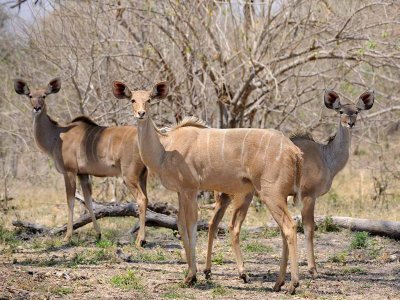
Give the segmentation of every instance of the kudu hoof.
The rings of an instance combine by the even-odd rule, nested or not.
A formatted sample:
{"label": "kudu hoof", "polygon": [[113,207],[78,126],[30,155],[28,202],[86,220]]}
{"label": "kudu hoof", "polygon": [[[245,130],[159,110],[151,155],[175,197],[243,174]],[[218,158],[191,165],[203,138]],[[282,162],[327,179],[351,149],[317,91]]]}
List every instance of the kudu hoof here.
{"label": "kudu hoof", "polygon": [[135,243],[138,248],[139,246],[139,248],[144,246],[145,244],[146,246],[147,241],[145,240],[137,240]]}
{"label": "kudu hoof", "polygon": [[273,291],[276,292],[280,292],[281,290],[281,288],[284,284],[284,282],[276,282],[273,288]]}
{"label": "kudu hoof", "polygon": [[63,240],[65,243],[70,243],[72,239],[72,236],[65,236]]}
{"label": "kudu hoof", "polygon": [[308,271],[312,278],[312,279],[316,279],[318,277],[318,273],[315,267],[312,268],[311,267]]}
{"label": "kudu hoof", "polygon": [[250,281],[250,277],[245,273],[241,273],[243,274],[239,274],[241,275],[238,277],[242,279],[244,283],[249,283]]}
{"label": "kudu hoof", "polygon": [[290,283],[290,285],[289,285],[287,293],[291,295],[294,295],[295,293],[296,288],[300,285],[299,284],[298,282],[296,283]]}
{"label": "kudu hoof", "polygon": [[211,276],[212,278],[211,274],[211,270],[204,270],[205,278],[207,280],[211,280]]}
{"label": "kudu hoof", "polygon": [[102,237],[102,234],[100,233],[96,235],[96,241],[100,241]]}
{"label": "kudu hoof", "polygon": [[197,281],[197,280],[196,276],[187,276],[184,281],[184,284],[188,286],[193,286]]}

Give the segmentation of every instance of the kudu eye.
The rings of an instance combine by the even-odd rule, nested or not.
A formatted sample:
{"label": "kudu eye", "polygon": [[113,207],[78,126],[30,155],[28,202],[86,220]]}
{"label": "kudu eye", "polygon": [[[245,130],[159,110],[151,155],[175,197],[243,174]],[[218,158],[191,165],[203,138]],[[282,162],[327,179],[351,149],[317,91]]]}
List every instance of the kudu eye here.
{"label": "kudu eye", "polygon": [[131,99],[131,102],[132,104],[136,102],[134,99]]}
{"label": "kudu eye", "polygon": [[28,95],[30,96],[28,97],[32,99],[32,95]]}
{"label": "kudu eye", "polygon": [[342,116],[343,112],[343,111],[339,111],[339,112]]}

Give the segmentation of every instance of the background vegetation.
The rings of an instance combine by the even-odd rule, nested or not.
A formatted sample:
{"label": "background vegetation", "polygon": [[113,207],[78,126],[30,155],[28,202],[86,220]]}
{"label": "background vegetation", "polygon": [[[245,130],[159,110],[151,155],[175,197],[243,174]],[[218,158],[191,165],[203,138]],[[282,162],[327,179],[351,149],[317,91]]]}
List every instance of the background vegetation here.
{"label": "background vegetation", "polygon": [[[297,0],[243,1],[155,1],[145,0],[61,1],[6,1],[0,8],[0,99],[0,161],[1,199],[17,198],[25,192],[20,185],[42,191],[35,198],[46,198],[33,203],[54,204],[43,192],[56,189],[57,197],[64,198],[62,182],[50,160],[33,145],[30,107],[27,101],[13,91],[12,78],[23,77],[34,87],[45,86],[52,77],[61,76],[64,82],[61,92],[47,100],[49,114],[62,124],[81,114],[88,115],[100,124],[108,126],[134,123],[128,103],[114,98],[111,93],[111,82],[116,79],[126,82],[132,88],[149,87],[158,80],[169,80],[172,92],[166,101],[154,103],[156,123],[163,126],[177,122],[187,115],[200,116],[212,127],[249,127],[276,128],[288,135],[299,130],[310,131],[318,141],[325,141],[336,131],[338,116],[323,106],[322,97],[325,88],[332,88],[340,93],[344,101],[354,101],[366,89],[375,89],[376,101],[372,110],[362,114],[353,131],[352,155],[346,170],[339,175],[332,190],[318,206],[319,213],[339,213],[350,216],[365,216],[398,220],[398,211],[400,203],[398,186],[399,172],[397,143],[400,109],[399,85],[400,71],[400,3],[396,1]],[[96,180],[96,198],[120,200],[127,199],[127,193],[117,179]],[[33,7],[37,13],[26,22],[18,18],[17,9]],[[152,182],[151,188],[159,189],[158,182]],[[29,199],[34,195],[27,188]],[[162,194],[154,191],[155,198]]]}

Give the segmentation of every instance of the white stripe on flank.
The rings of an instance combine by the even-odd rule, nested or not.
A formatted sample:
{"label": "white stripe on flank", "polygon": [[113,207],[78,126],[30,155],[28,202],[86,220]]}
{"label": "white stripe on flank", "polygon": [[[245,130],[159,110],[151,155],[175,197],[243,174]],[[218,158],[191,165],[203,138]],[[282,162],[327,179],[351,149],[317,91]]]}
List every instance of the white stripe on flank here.
{"label": "white stripe on flank", "polygon": [[262,144],[263,146],[263,142],[265,135],[269,132],[264,132],[264,133],[261,138],[260,141],[256,154],[253,158],[252,162],[254,162],[254,161],[258,156],[261,149]]}
{"label": "white stripe on flank", "polygon": [[211,167],[211,163],[210,148],[210,131],[212,130],[208,130],[207,135],[207,155],[209,164]]}
{"label": "white stripe on flank", "polygon": [[221,152],[222,161],[226,162],[225,161],[224,154],[225,141],[225,138],[227,130],[224,130],[222,143]]}
{"label": "white stripe on flank", "polygon": [[245,142],[248,135],[251,131],[252,130],[247,130],[246,134],[245,135],[242,143],[241,154],[241,164],[243,167],[243,160],[244,152]]}
{"label": "white stripe on flank", "polygon": [[272,136],[270,133],[269,138],[269,139],[265,147],[264,156],[264,160],[265,162],[267,158],[267,154],[270,143]]}
{"label": "white stripe on flank", "polygon": [[283,136],[281,136],[280,145],[279,153],[278,154],[276,158],[276,160],[279,160],[282,152],[283,144]]}

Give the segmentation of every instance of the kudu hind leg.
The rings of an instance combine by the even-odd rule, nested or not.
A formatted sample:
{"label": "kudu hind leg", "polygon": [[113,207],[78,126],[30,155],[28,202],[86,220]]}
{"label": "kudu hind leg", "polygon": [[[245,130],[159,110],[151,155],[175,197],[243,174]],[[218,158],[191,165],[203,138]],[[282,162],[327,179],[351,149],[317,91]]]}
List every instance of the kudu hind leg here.
{"label": "kudu hind leg", "polygon": [[213,192],[215,193],[214,197],[216,204],[215,202],[214,214],[209,223],[208,238],[207,254],[206,261],[206,266],[204,272],[206,279],[211,279],[211,258],[212,254],[213,242],[216,236],[218,229],[219,224],[223,217],[231,201],[229,195],[223,193],[219,194],[218,192]]}
{"label": "kudu hind leg", "polygon": [[64,176],[65,185],[68,209],[68,216],[67,231],[65,236],[64,241],[68,242],[71,241],[73,230],[73,216],[75,199],[76,185],[76,175],[72,173],[65,173]]}
{"label": "kudu hind leg", "polygon": [[279,275],[274,287],[274,291],[280,291],[281,286],[283,285],[286,273],[288,255],[290,255],[291,267],[291,282],[287,292],[294,295],[296,287],[299,285],[299,277],[297,253],[297,227],[290,214],[287,208],[287,201],[286,197],[277,195],[279,196],[266,196],[262,198],[268,207],[273,217],[278,224],[282,232],[283,248]]}
{"label": "kudu hind leg", "polygon": [[240,234],[242,225],[245,218],[247,214],[248,209],[252,199],[253,195],[252,193],[245,195],[236,195],[233,203],[234,207],[231,222],[229,226],[230,233],[232,246],[235,257],[240,278],[243,279],[244,283],[248,283],[250,281],[245,269],[243,259],[242,253],[240,247]]}
{"label": "kudu hind leg", "polygon": [[302,198],[303,206],[302,211],[301,211],[306,243],[308,269],[313,278],[317,278],[317,271],[315,262],[314,251],[314,235],[315,225],[314,218],[315,198],[307,197]]}
{"label": "kudu hind leg", "polygon": [[89,175],[78,175],[84,198],[85,204],[86,207],[91,217],[93,224],[95,230],[97,234],[96,238],[99,240],[101,239],[101,232],[100,227],[98,223],[94,214],[93,208],[92,195],[92,188],[91,181]]}

